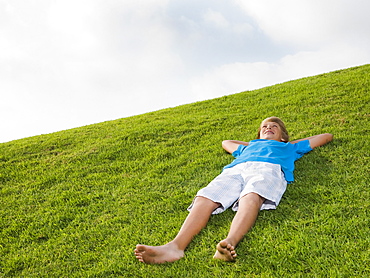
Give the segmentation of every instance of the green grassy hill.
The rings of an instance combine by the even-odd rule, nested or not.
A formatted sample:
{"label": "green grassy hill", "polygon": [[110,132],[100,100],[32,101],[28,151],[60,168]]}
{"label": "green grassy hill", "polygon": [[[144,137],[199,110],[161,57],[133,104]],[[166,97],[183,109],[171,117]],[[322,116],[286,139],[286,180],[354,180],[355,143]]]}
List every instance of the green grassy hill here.
{"label": "green grassy hill", "polygon": [[[364,277],[370,275],[369,190],[370,64],[284,83],[269,87],[117,120],[0,144],[0,277],[292,277]],[[296,163],[296,182],[290,185],[277,211],[262,211],[255,226],[238,247],[238,258],[236,263],[222,263],[212,259],[216,243],[225,237],[234,213],[230,211],[212,217],[206,229],[196,237],[187,250],[185,258],[172,264],[148,265],[137,262],[133,254],[136,243],[153,245],[164,244],[175,236],[187,213],[186,209],[199,189],[211,181],[232,158],[220,147],[223,139],[254,140],[261,120],[269,116],[279,116],[285,121],[292,140],[326,132],[334,134],[334,141],[308,154]]]}

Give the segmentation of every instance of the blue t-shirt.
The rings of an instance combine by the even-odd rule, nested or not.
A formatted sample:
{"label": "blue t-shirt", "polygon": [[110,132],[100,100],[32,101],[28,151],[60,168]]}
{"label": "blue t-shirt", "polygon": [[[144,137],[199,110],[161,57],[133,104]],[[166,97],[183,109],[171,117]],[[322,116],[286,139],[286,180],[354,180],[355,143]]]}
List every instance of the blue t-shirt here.
{"label": "blue t-shirt", "polygon": [[257,139],[249,142],[249,146],[239,145],[237,150],[231,154],[236,158],[231,164],[225,166],[224,169],[230,168],[238,164],[249,161],[266,162],[280,165],[288,183],[294,182],[294,177],[293,173],[294,169],[294,162],[300,158],[306,153],[312,150],[309,144],[309,140],[300,141],[294,144],[289,143],[279,142],[275,140]]}

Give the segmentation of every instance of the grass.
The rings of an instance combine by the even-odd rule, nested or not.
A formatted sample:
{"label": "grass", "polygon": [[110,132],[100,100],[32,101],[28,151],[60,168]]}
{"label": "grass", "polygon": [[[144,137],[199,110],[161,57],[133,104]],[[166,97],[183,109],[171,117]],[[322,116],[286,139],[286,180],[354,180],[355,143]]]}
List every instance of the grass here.
{"label": "grass", "polygon": [[[0,277],[329,277],[365,277],[370,275],[369,168],[370,64],[284,83],[260,89],[117,120],[0,144]],[[296,180],[287,190],[277,211],[262,211],[256,224],[237,249],[239,255],[236,263],[222,263],[212,259],[216,243],[225,237],[234,213],[229,210],[222,214],[212,217],[209,224],[188,247],[185,258],[172,264],[147,265],[137,262],[133,255],[134,246],[138,243],[154,245],[166,243],[174,237],[187,214],[186,210],[196,192],[216,176],[233,158],[221,149],[221,141],[225,139],[253,140],[260,120],[273,115],[284,119],[293,140],[329,131],[335,135],[334,141],[308,154],[296,163]]]}

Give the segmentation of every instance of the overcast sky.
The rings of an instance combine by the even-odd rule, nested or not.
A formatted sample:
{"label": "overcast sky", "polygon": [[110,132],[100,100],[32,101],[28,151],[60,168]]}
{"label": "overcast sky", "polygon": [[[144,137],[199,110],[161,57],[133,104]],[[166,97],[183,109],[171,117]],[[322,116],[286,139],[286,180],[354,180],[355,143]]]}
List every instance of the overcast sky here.
{"label": "overcast sky", "polygon": [[68,0],[0,0],[0,142],[38,135],[129,116],[259,88],[299,78],[370,63],[370,0],[257,0]]}

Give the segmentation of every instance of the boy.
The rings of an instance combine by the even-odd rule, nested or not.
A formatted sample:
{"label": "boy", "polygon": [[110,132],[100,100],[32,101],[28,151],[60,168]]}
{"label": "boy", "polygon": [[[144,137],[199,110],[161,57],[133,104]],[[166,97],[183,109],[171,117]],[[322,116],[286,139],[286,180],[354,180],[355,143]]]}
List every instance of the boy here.
{"label": "boy", "polygon": [[283,122],[278,117],[271,117],[262,121],[258,131],[257,139],[247,142],[232,140],[226,140],[222,142],[222,147],[236,158],[233,162],[223,168],[223,172],[206,187],[199,190],[192,204],[188,209],[190,212],[176,237],[167,244],[160,246],[137,245],[135,251],[136,258],[141,262],[152,264],[157,264],[177,261],[183,257],[185,249],[191,241],[206,225],[211,215],[222,212],[230,207],[237,212],[231,224],[229,232],[226,238],[217,244],[214,258],[225,261],[234,261],[237,255],[235,249],[237,245],[254,224],[260,210],[265,209],[275,209],[279,203],[288,183],[294,182],[294,162],[308,152],[331,141],[334,135],[327,133],[289,142],[288,133]]}

